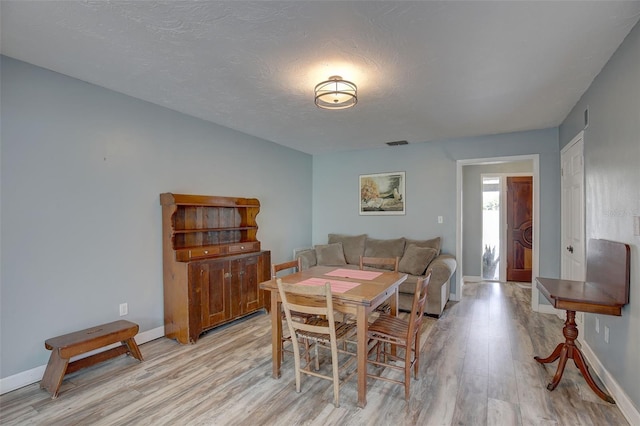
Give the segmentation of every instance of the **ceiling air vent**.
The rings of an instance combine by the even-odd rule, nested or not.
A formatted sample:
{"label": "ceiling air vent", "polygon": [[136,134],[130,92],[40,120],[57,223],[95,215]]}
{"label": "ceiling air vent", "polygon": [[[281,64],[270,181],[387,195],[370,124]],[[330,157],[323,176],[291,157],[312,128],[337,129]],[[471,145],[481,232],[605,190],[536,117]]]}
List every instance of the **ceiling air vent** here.
{"label": "ceiling air vent", "polygon": [[389,146],[393,146],[408,145],[408,141],[404,140],[399,140],[401,141],[394,141],[385,143]]}

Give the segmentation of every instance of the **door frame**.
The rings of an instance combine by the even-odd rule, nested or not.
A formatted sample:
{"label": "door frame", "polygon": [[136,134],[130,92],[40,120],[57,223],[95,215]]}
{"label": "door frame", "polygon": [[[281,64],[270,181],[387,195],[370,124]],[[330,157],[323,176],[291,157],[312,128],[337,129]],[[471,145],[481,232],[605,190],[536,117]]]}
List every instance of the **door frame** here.
{"label": "door frame", "polygon": [[[560,156],[560,165],[562,174],[563,161],[564,157],[569,150],[575,147],[579,147],[581,155],[583,159],[582,165],[582,191],[580,211],[578,213],[580,217],[581,229],[581,249],[582,257],[581,261],[582,267],[582,277],[586,280],[586,240],[585,217],[586,204],[585,195],[585,184],[584,175],[585,171],[584,158],[584,130],[582,130],[567,144],[561,149]],[[563,253],[564,247],[564,232],[567,225],[565,219],[564,181],[561,174],[561,234],[560,257],[560,277],[564,279],[566,278],[565,272],[567,267],[565,258]],[[575,318],[579,329],[584,329],[584,312],[577,312]],[[565,319],[565,312],[562,310],[556,310],[558,318]],[[580,333],[577,339],[579,343],[584,343],[584,333]]]}
{"label": "door frame", "polygon": [[[586,248],[585,211],[586,206],[584,194],[585,189],[584,176],[584,161],[582,167],[582,195],[581,199],[582,203],[579,214],[580,216],[581,229],[582,239],[581,237],[582,245],[581,249],[582,257],[582,276],[586,278]],[[579,147],[583,158],[584,158],[584,131],[580,131],[568,144],[563,147],[560,154],[561,166],[562,168],[562,160],[568,151],[574,147]],[[561,235],[564,236],[564,227],[567,226],[565,219],[565,210],[564,199],[561,197]],[[565,279],[564,275],[567,266],[565,259],[561,254],[561,278]],[[563,253],[564,241],[561,241],[560,253]],[[563,189],[564,181],[565,180],[561,179],[561,190]]]}
{"label": "door frame", "polygon": [[[532,161],[533,189],[533,225],[534,229],[532,279],[532,283],[539,274],[539,242],[540,228],[539,224],[540,212],[540,199],[539,154],[532,154],[530,155],[524,155],[456,160],[456,188],[457,192],[456,201],[456,256],[458,267],[455,286],[456,292],[453,300],[461,300],[462,291],[464,286],[463,255],[462,247],[463,243],[462,233],[463,227],[462,219],[463,215],[463,167],[470,165],[480,165],[504,162],[509,162],[524,161],[528,160]],[[536,286],[532,285],[531,307],[534,312],[539,312],[539,292]]]}

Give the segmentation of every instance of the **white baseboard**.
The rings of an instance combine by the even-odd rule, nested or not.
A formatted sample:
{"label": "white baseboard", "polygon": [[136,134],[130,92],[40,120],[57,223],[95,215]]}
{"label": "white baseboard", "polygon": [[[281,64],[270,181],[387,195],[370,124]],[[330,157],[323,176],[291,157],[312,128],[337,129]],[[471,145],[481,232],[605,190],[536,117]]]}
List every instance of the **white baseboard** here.
{"label": "white baseboard", "polygon": [[46,365],[44,365],[4,378],[0,379],[0,394],[4,394],[28,385],[37,382],[41,380],[45,371]]}
{"label": "white baseboard", "polygon": [[[462,276],[462,281],[460,287],[461,290],[465,283],[466,283],[480,282],[484,280],[481,277],[477,276]],[[458,294],[450,293],[449,298],[449,300],[456,301],[460,301],[461,299],[461,294]]]}
{"label": "white baseboard", "polygon": [[[10,376],[0,379],[0,394],[4,394],[39,381],[42,379],[46,366],[45,364],[32,369]],[[164,327],[159,327],[154,329],[145,331],[140,333],[135,336],[136,343],[140,345],[164,336]],[[111,348],[118,346],[120,344],[116,343],[94,351],[88,352],[77,357],[73,357],[71,361],[87,357],[96,353],[102,352]]]}
{"label": "white baseboard", "polygon": [[582,351],[590,366],[593,371],[600,379],[607,390],[616,402],[616,404],[624,416],[631,425],[640,425],[640,412],[633,402],[602,364],[598,358],[586,342],[582,342]]}

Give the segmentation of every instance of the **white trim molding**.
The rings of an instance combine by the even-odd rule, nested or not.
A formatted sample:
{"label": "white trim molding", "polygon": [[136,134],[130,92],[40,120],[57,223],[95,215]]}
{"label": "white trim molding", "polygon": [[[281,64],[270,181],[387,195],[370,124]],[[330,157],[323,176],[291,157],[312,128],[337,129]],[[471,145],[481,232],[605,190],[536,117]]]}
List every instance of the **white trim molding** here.
{"label": "white trim molding", "polygon": [[582,351],[593,371],[600,379],[606,389],[616,402],[616,404],[630,425],[640,425],[640,412],[635,406],[633,402],[614,378],[603,365],[588,344],[584,341],[581,346]]}
{"label": "white trim molding", "polygon": [[[46,365],[42,365],[32,369],[10,376],[0,379],[0,394],[4,394],[20,388],[40,381],[42,378],[46,368]],[[164,336],[164,327],[159,327],[157,328],[140,333],[135,336],[136,343],[140,345]],[[100,349],[83,354],[77,357],[73,357],[71,361],[87,357],[94,354],[119,346],[120,344],[116,343]]]}

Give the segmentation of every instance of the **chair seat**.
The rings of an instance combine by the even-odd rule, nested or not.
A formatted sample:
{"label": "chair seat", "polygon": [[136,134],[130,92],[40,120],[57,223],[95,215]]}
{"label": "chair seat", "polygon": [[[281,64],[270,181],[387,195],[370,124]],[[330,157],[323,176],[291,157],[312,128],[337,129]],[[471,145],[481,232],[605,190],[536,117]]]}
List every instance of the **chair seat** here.
{"label": "chair seat", "polygon": [[406,343],[409,324],[407,321],[397,317],[386,314],[381,314],[374,322],[369,325],[369,333],[377,335],[399,343]]}
{"label": "chair seat", "polygon": [[383,302],[382,304],[377,307],[374,311],[380,313],[390,314],[391,312],[391,307],[390,303],[386,302]]}
{"label": "chair seat", "polygon": [[[335,322],[336,338],[339,341],[345,339],[356,332],[356,324],[343,322]],[[299,336],[324,343],[328,343],[330,340],[328,334],[317,333],[301,330],[296,330]],[[316,316],[308,320],[307,324],[315,326],[328,327],[330,322],[326,319],[322,318]]]}

